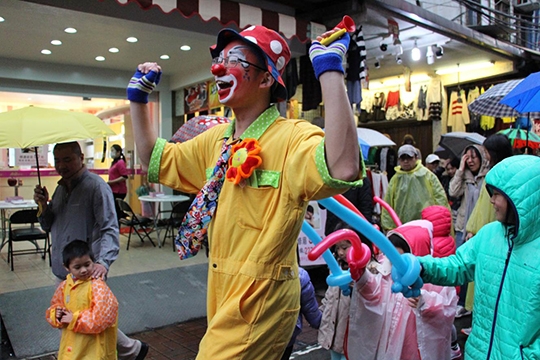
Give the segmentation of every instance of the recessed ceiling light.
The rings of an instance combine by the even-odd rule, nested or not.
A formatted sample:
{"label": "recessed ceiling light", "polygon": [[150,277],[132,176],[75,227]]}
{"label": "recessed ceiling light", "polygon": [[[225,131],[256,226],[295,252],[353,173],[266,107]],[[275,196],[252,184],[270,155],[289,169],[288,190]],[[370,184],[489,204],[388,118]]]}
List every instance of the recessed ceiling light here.
{"label": "recessed ceiling light", "polygon": [[103,56],[98,56],[94,59],[97,61],[105,61],[105,57]]}
{"label": "recessed ceiling light", "polygon": [[179,48],[183,51],[187,51],[191,50],[191,47],[188,45],[184,45]]}
{"label": "recessed ceiling light", "polygon": [[0,16],[0,22],[4,22],[6,20],[4,18]]}
{"label": "recessed ceiling light", "polygon": [[41,49],[41,54],[48,55],[52,54],[52,53],[51,51],[47,49],[43,49],[42,51]]}
{"label": "recessed ceiling light", "polygon": [[113,53],[117,53],[120,51],[118,50],[120,49],[113,47],[109,49],[109,52]]}
{"label": "recessed ceiling light", "polygon": [[51,43],[53,45],[57,45],[55,46],[62,45],[62,41],[58,40],[52,40]]}
{"label": "recessed ceiling light", "polygon": [[165,60],[166,60],[170,59],[169,55],[163,54],[165,55],[161,55],[160,58],[160,59]]}
{"label": "recessed ceiling light", "polygon": [[125,40],[128,42],[134,43],[138,41],[139,40],[135,37],[129,37]]}
{"label": "recessed ceiling light", "polygon": [[77,32],[77,30],[75,28],[69,27],[64,30],[67,33],[73,34]]}

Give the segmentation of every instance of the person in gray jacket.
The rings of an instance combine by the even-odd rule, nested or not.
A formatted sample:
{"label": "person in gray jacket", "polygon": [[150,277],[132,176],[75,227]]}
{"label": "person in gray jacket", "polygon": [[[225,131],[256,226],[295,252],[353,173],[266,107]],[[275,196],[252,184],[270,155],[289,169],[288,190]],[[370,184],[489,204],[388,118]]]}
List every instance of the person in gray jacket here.
{"label": "person in gray jacket", "polygon": [[[89,243],[96,259],[92,277],[105,279],[110,266],[118,258],[119,248],[119,232],[112,192],[106,182],[97,175],[89,172],[84,163],[84,156],[78,142],[58,143],[53,150],[56,171],[61,177],[50,202],[47,188],[37,185],[34,190],[34,200],[39,206],[38,219],[43,229],[50,232],[52,237],[51,257],[52,261],[52,270],[57,279],[58,284],[66,278],[67,272],[62,263],[62,252],[65,246],[72,241],[79,239],[84,239]],[[148,351],[148,345],[138,340],[130,339],[118,329],[117,347],[119,360],[141,360],[145,358]]]}

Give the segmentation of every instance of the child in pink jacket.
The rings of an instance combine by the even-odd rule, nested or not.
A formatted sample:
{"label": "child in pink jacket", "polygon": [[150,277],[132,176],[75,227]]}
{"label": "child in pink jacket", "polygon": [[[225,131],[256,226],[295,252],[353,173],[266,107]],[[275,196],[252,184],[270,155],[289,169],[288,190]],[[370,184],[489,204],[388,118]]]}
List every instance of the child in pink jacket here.
{"label": "child in pink jacket", "polygon": [[[350,307],[350,312],[347,354],[349,359],[360,360],[381,360],[390,359],[413,360],[450,360],[451,333],[457,301],[456,288],[425,284],[418,298],[407,299],[400,293],[392,293],[391,264],[383,254],[374,273],[365,271],[355,285]],[[432,241],[433,225],[428,220],[416,220],[407,223],[389,232],[387,236],[400,253],[408,252],[418,256],[432,254]]]}
{"label": "child in pink jacket", "polygon": [[[446,257],[455,254],[457,247],[454,238],[451,234],[452,224],[452,216],[451,212],[447,207],[439,205],[433,205],[424,209],[421,214],[422,219],[430,221],[433,226],[433,257]],[[462,354],[458,342],[456,329],[454,325],[452,325],[451,340],[451,359],[456,359],[460,358]],[[456,287],[457,294],[459,294],[459,287]]]}

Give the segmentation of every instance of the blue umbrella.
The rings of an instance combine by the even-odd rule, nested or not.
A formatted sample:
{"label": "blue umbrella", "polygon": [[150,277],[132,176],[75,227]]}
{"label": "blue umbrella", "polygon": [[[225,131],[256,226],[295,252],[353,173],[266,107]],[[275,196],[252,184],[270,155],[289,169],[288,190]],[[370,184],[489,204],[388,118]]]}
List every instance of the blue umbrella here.
{"label": "blue umbrella", "polygon": [[[358,137],[358,141],[363,157],[364,160],[368,160],[368,157],[369,151],[372,146],[376,146],[368,142],[368,139],[365,139],[359,136]],[[395,145],[392,141],[385,138],[387,143],[388,142]],[[376,132],[376,131],[368,129],[368,131]],[[392,146],[389,144],[387,145],[386,143],[383,145],[390,146]],[[360,136],[358,128],[357,130],[358,136],[359,134]],[[377,143],[377,147],[378,146],[382,144]],[[383,136],[382,133],[381,136]]]}
{"label": "blue umbrella", "polygon": [[359,145],[361,149],[364,160],[368,160],[368,155],[370,147],[370,145],[360,138],[358,138]]}
{"label": "blue umbrella", "polygon": [[531,74],[524,79],[509,92],[499,103],[512,107],[516,111],[521,114],[540,111],[540,71],[535,73]]}

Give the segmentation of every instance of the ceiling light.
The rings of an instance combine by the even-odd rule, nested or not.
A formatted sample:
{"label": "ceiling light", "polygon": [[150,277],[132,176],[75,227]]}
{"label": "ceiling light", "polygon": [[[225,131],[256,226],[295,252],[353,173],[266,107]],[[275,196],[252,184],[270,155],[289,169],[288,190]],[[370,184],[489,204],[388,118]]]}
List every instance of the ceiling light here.
{"label": "ceiling light", "polygon": [[135,37],[128,37],[126,40],[127,42],[134,43],[138,41],[139,40]]}
{"label": "ceiling light", "polygon": [[414,46],[411,52],[411,58],[413,61],[417,61],[420,60],[421,56],[421,53],[419,48],[418,48],[416,40],[414,42]]}
{"label": "ceiling light", "polygon": [[466,64],[462,64],[446,68],[442,68],[435,71],[436,75],[443,75],[456,73],[476,70],[488,68],[494,66],[495,63],[492,61],[485,61],[483,62],[479,62]]}
{"label": "ceiling light", "polygon": [[428,65],[429,65],[433,64],[435,59],[434,60],[434,55],[433,51],[432,46],[428,46],[427,48],[426,55],[426,60]]}
{"label": "ceiling light", "polygon": [[51,44],[57,46],[62,45],[62,41],[58,40],[53,40],[52,39]]}
{"label": "ceiling light", "polygon": [[94,59],[97,61],[105,61],[105,57],[103,56],[98,56]]}
{"label": "ceiling light", "polygon": [[187,51],[191,50],[191,47],[188,45],[184,45],[179,48],[183,51]]}
{"label": "ceiling light", "polygon": [[402,63],[402,58],[399,54],[397,57],[396,55],[396,63],[399,65],[403,64]]}
{"label": "ceiling light", "polygon": [[48,55],[52,54],[52,53],[51,51],[47,49],[43,49],[42,51],[41,49],[41,54]]}
{"label": "ceiling light", "polygon": [[66,33],[73,34],[77,33],[77,30],[75,28],[69,27],[64,30]]}
{"label": "ceiling light", "polygon": [[160,59],[165,60],[166,60],[170,59],[169,55],[163,54],[165,55],[161,55],[160,58]]}
{"label": "ceiling light", "polygon": [[109,52],[113,53],[117,53],[120,51],[118,50],[120,49],[113,47],[109,49]]}
{"label": "ceiling light", "polygon": [[382,41],[380,43],[380,50],[384,52],[386,52],[388,47],[388,45]]}
{"label": "ceiling light", "polygon": [[380,61],[377,59],[374,64],[375,68],[379,69],[381,65],[380,66]]}
{"label": "ceiling light", "polygon": [[0,22],[4,22],[6,20],[4,18],[0,16]]}

